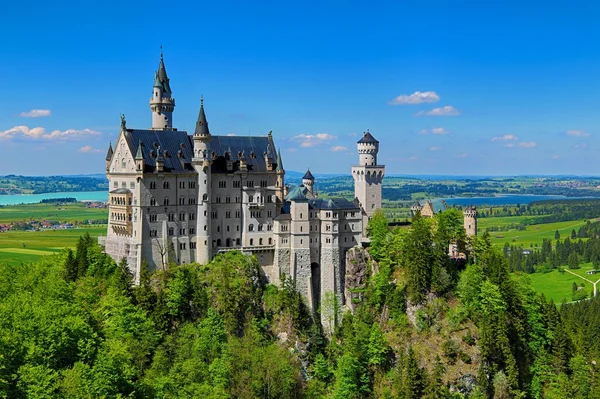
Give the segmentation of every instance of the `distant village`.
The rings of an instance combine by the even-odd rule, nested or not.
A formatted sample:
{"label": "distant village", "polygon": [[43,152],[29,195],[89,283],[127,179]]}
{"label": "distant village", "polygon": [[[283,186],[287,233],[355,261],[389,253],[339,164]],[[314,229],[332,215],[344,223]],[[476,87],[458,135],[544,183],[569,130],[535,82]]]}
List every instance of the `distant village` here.
{"label": "distant village", "polygon": [[[60,216],[56,215],[56,219],[51,219],[51,218],[39,220],[18,221],[0,224],[0,232],[15,231],[29,231],[52,230],[56,230],[71,229],[81,225],[106,224],[108,220],[92,220],[69,222],[58,220]],[[96,201],[86,201],[85,203],[87,208],[105,209],[109,206],[106,202]],[[60,202],[55,210],[62,211],[66,208],[62,208]]]}

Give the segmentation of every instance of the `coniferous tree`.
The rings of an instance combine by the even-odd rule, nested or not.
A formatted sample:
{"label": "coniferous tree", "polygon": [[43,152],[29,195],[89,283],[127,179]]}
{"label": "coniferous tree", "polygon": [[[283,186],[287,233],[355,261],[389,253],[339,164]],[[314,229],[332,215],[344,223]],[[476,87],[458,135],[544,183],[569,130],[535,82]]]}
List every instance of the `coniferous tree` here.
{"label": "coniferous tree", "polygon": [[72,250],[67,248],[67,253],[64,264],[64,279],[68,282],[72,282],[76,280],[78,276],[78,264],[77,260],[74,255]]}

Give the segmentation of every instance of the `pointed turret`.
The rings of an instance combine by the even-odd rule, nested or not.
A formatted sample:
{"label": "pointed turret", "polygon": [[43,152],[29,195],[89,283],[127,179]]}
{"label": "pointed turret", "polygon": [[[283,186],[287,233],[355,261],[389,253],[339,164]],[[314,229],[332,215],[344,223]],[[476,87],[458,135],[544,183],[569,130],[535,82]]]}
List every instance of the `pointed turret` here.
{"label": "pointed turret", "polygon": [[159,66],[157,74],[159,80],[162,85],[164,93],[171,94],[171,91],[169,81],[164,63],[162,49],[161,50]]}
{"label": "pointed turret", "polygon": [[138,144],[137,152],[136,153],[135,160],[143,160],[142,142],[141,139]]}
{"label": "pointed turret", "polygon": [[310,169],[309,168],[305,174],[302,179],[305,180],[310,180],[314,181],[315,179],[314,177],[310,171]]}
{"label": "pointed turret", "polygon": [[108,162],[112,160],[113,152],[112,144],[110,141],[106,157],[106,161]]}
{"label": "pointed turret", "polygon": [[197,121],[194,133],[195,136],[210,136],[210,134],[203,105],[203,98],[201,98],[201,104]]}
{"label": "pointed turret", "polygon": [[307,188],[311,196],[313,193],[314,183],[315,179],[309,169],[308,169],[304,176],[303,175],[302,182],[303,186]]}
{"label": "pointed turret", "polygon": [[279,171],[284,171],[281,154],[281,150],[279,148],[277,156],[277,166],[276,170]]}

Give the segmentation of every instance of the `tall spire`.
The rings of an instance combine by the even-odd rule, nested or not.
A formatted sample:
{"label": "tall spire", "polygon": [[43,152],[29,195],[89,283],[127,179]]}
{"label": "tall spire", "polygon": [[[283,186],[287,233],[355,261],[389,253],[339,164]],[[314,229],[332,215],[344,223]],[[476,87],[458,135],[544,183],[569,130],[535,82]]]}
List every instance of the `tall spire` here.
{"label": "tall spire", "polygon": [[278,151],[277,158],[277,166],[276,170],[279,171],[284,171],[281,154],[280,148]]}
{"label": "tall spire", "polygon": [[161,47],[159,67],[157,73],[157,77],[155,80],[155,86],[158,80],[162,85],[163,91],[167,94],[172,94],[170,86],[169,81],[164,63],[162,48],[162,44]]}
{"label": "tall spire", "polygon": [[201,136],[210,136],[210,134],[203,105],[203,97],[201,97],[201,105],[194,133],[194,135]]}

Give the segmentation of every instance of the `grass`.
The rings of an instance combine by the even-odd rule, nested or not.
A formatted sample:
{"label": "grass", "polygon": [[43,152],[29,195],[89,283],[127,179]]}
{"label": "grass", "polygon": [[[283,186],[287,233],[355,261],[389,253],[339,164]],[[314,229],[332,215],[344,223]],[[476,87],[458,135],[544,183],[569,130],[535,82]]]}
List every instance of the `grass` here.
{"label": "grass", "polygon": [[93,237],[95,237],[106,234],[106,225],[94,225],[96,226],[61,230],[23,231],[11,231],[0,233],[0,262],[4,263],[17,264],[35,262],[42,256],[60,253],[65,248],[74,248],[80,236],[87,232]]}
{"label": "grass", "polygon": [[[558,230],[562,239],[569,237],[573,229],[576,231],[582,226],[586,224],[586,221],[571,221],[532,225],[526,227],[526,230],[514,230],[490,232],[491,243],[502,247],[507,242],[512,245],[520,245],[526,248],[537,246],[541,246],[543,239],[549,239],[554,240],[556,230]],[[493,225],[501,225],[499,224],[492,224],[492,221],[497,218],[487,218],[481,220],[486,220],[486,223],[478,227],[480,232],[485,231],[485,227],[489,227]],[[500,223],[509,224],[508,218],[498,218]],[[514,221],[518,223],[518,219]]]}
{"label": "grass", "polygon": [[50,220],[66,222],[106,219],[108,218],[108,209],[103,209],[89,208],[83,203],[72,203],[67,205],[43,204],[9,205],[0,207],[0,223],[4,223],[35,220]]}
{"label": "grass", "polygon": [[584,283],[584,289],[589,295],[593,290],[592,285],[584,280],[566,272],[562,274],[556,270],[554,270],[548,273],[534,273],[529,275],[532,285],[536,291],[544,294],[548,300],[552,299],[555,303],[560,304],[564,299],[569,303],[572,299],[572,286],[573,282],[579,284]]}

